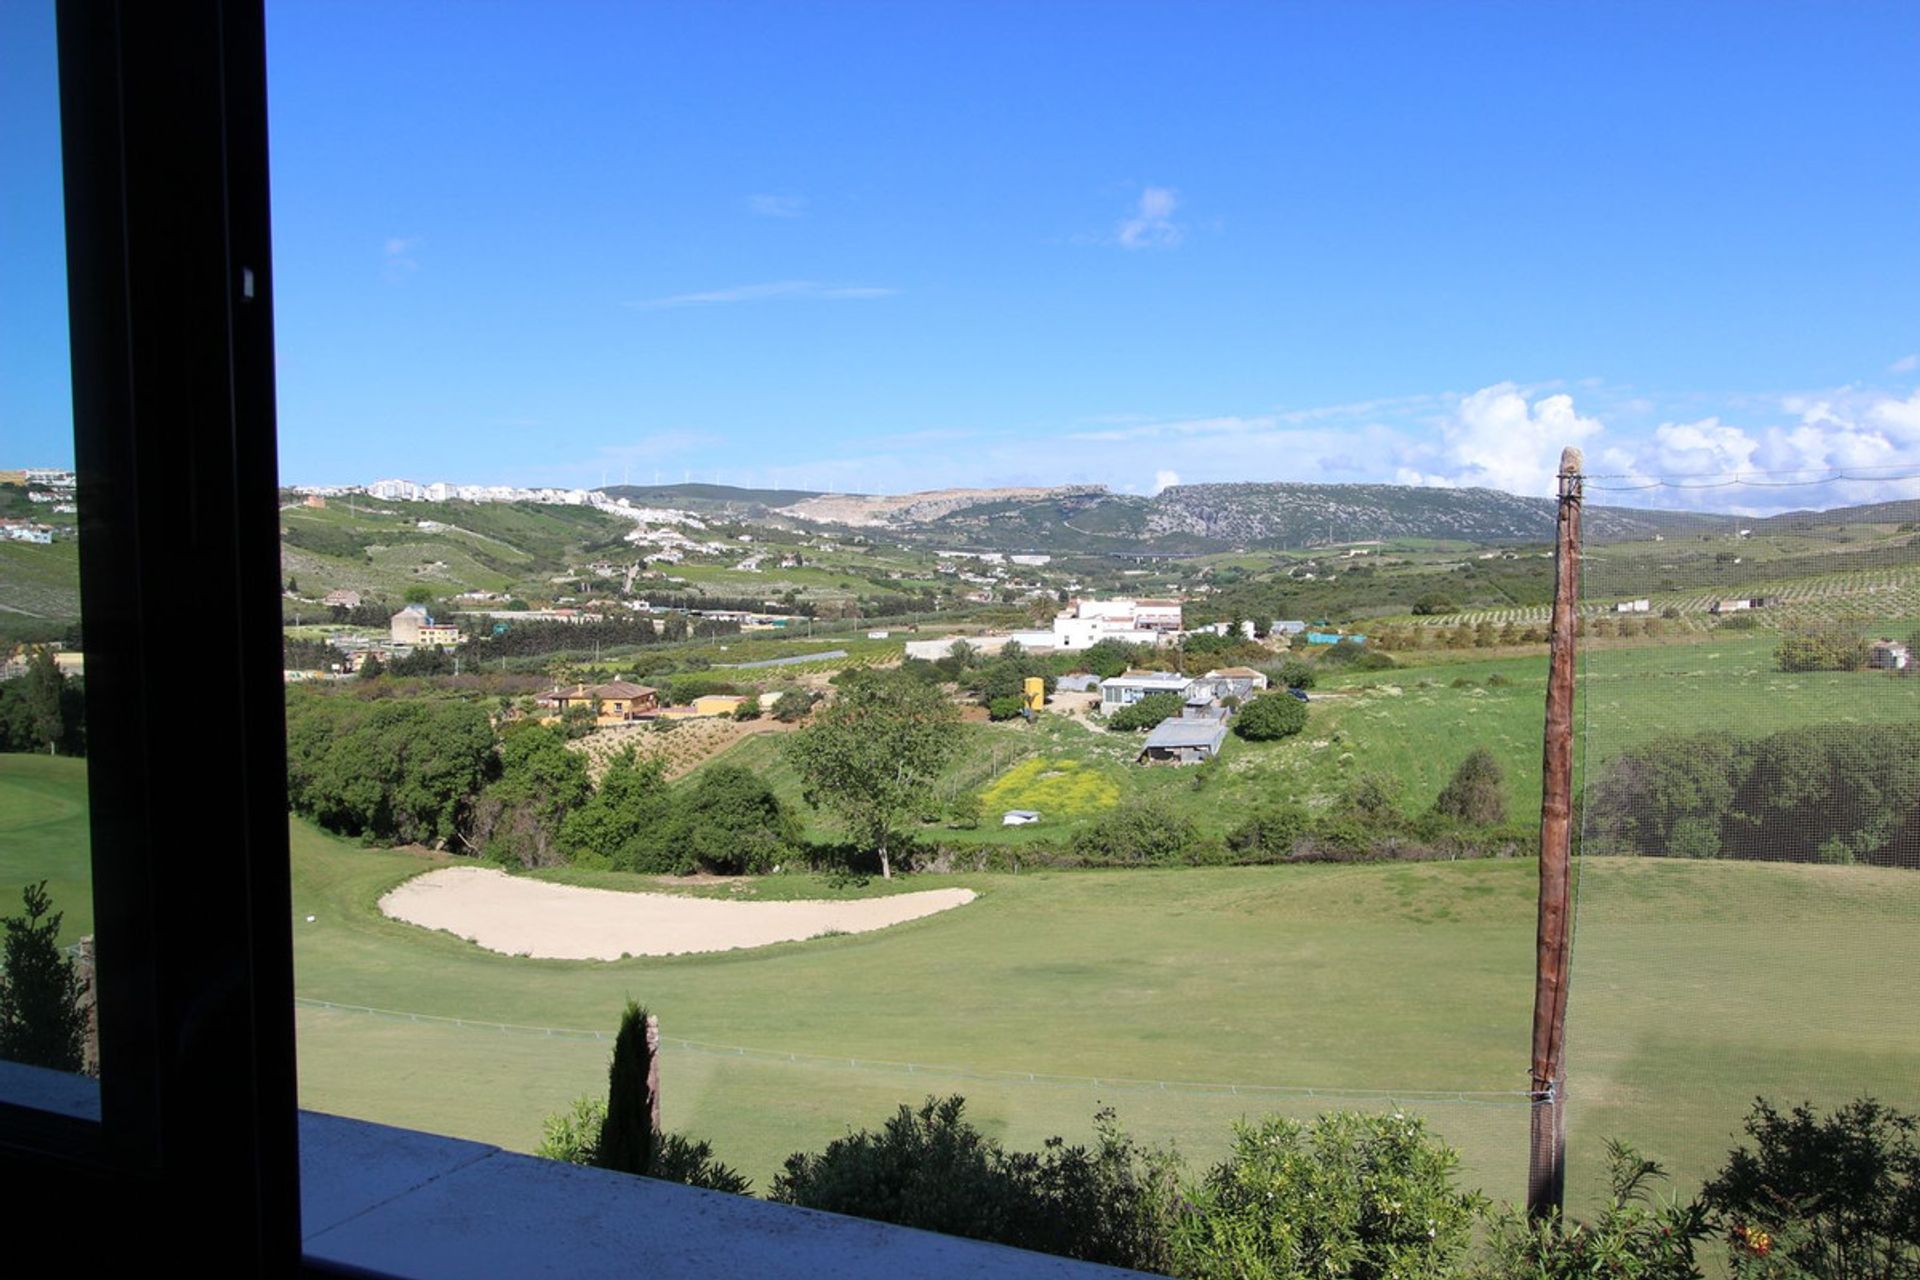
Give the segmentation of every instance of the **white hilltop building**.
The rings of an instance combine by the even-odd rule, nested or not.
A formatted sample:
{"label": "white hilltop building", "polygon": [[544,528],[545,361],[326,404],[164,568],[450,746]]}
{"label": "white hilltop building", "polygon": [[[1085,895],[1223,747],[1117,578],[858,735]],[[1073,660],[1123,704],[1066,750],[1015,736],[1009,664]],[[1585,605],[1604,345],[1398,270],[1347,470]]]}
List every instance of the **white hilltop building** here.
{"label": "white hilltop building", "polygon": [[1182,631],[1182,605],[1179,600],[1122,598],[1111,600],[1075,599],[1067,610],[1056,615],[1049,630],[1030,630],[974,637],[947,637],[906,643],[906,656],[931,660],[946,656],[957,640],[964,640],[973,649],[991,655],[1013,642],[1026,649],[1050,652],[1084,650],[1104,640],[1158,646]]}

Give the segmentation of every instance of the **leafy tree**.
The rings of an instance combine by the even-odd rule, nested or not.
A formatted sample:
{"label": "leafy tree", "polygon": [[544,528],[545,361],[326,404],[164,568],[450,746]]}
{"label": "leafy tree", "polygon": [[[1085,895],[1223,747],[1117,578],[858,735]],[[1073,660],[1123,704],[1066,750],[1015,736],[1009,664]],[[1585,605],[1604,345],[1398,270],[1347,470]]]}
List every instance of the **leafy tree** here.
{"label": "leafy tree", "polygon": [[673,794],[672,817],[664,840],[680,861],[679,871],[701,870],[719,874],[753,874],[767,871],[790,854],[800,843],[801,831],[797,818],[755,772],[737,765],[717,764],[707,767]]}
{"label": "leafy tree", "polygon": [[1298,734],[1305,728],[1308,718],[1308,706],[1286,692],[1263,694],[1251,700],[1240,709],[1234,720],[1234,731],[1249,741],[1269,741]]}
{"label": "leafy tree", "polygon": [[1835,671],[1858,671],[1866,666],[1870,646],[1861,634],[1858,622],[1844,619],[1827,620],[1809,619],[1799,621],[1782,633],[1776,652],[1776,661],[1782,672]]}
{"label": "leafy tree", "polygon": [[1419,597],[1414,603],[1411,610],[1413,614],[1423,616],[1449,614],[1455,611],[1456,605],[1444,594],[1436,592],[1429,592]]}
{"label": "leafy tree", "polygon": [[975,791],[963,791],[954,796],[948,806],[948,820],[956,827],[970,830],[979,828],[982,819],[983,811],[983,802],[979,793]]}
{"label": "leafy tree", "polygon": [[671,869],[671,856],[662,839],[672,813],[673,801],[664,777],[664,761],[654,756],[641,757],[630,744],[610,759],[596,792],[566,817],[561,830],[561,844],[572,861],[626,870],[658,872]]}
{"label": "leafy tree", "polygon": [[368,653],[357,673],[359,679],[369,681],[377,679],[385,673],[385,666],[377,653]]}
{"label": "leafy tree", "polygon": [[1180,715],[1184,704],[1180,695],[1172,692],[1157,692],[1148,694],[1132,703],[1120,708],[1107,717],[1107,728],[1117,732],[1133,732],[1154,727],[1166,719]]}
{"label": "leafy tree", "polygon": [[783,748],[801,778],[807,803],[833,811],[856,842],[877,852],[884,877],[891,877],[891,853],[902,831],[915,819],[929,785],[960,748],[956,709],[937,689],[909,679],[875,673],[848,684],[809,726],[787,737]]}
{"label": "leafy tree", "polygon": [[53,755],[64,735],[65,724],[62,714],[62,695],[66,681],[49,647],[39,646],[33,650],[25,677],[25,697],[33,738]]}
{"label": "leafy tree", "polygon": [[647,1010],[629,999],[616,1035],[610,1066],[608,1103],[594,1151],[595,1166],[635,1174],[645,1174],[652,1168],[655,1133],[651,1121],[652,1095],[647,1083],[653,1055],[646,1037]]}
{"label": "leafy tree", "polygon": [[1462,761],[1436,800],[1435,812],[1474,825],[1498,825],[1506,821],[1506,800],[1503,769],[1491,751],[1484,747],[1476,747]]}
{"label": "leafy tree", "polygon": [[424,585],[417,584],[407,588],[403,597],[406,603],[413,604],[431,604],[434,599],[432,591]]}
{"label": "leafy tree", "polygon": [[0,1059],[74,1073],[83,1069],[86,1022],[81,1005],[81,984],[76,965],[61,952],[57,941],[64,913],[52,911],[45,880],[23,889],[24,915],[4,919],[4,950],[0,957]]}
{"label": "leafy tree", "polygon": [[510,723],[501,737],[499,776],[489,785],[474,807],[473,841],[491,857],[533,868],[566,861],[561,833],[568,814],[586,802],[592,791],[585,756],[567,747],[567,733],[563,727],[529,722]]}
{"label": "leafy tree", "polygon": [[1135,647],[1124,642],[1111,639],[1104,639],[1097,642],[1081,653],[1080,660],[1088,671],[1104,680],[1122,675],[1132,664],[1135,658]]}
{"label": "leafy tree", "polygon": [[1823,1118],[1804,1103],[1784,1114],[1764,1099],[1758,1099],[1743,1126],[1755,1145],[1734,1150],[1719,1175],[1705,1186],[1701,1197],[1722,1221],[1749,1239],[1757,1227],[1779,1237],[1790,1260],[1819,1280],[1907,1280],[1920,1275],[1920,1150],[1914,1142],[1920,1118],[1863,1098],[1844,1105]]}
{"label": "leafy tree", "polygon": [[287,700],[288,788],[290,807],[341,834],[388,841],[417,841],[443,846],[462,830],[495,758],[494,731],[485,710],[477,704],[450,700],[384,699],[369,701],[335,692],[299,689],[290,692]]}
{"label": "leafy tree", "polygon": [[1304,660],[1295,658],[1284,661],[1279,672],[1279,681],[1288,688],[1303,689],[1313,689],[1317,682],[1317,673],[1315,667]]}
{"label": "leafy tree", "polygon": [[772,709],[772,714],[775,719],[784,723],[796,722],[806,717],[814,705],[814,695],[804,690],[792,689],[781,692]]}
{"label": "leafy tree", "polygon": [[1193,1196],[1194,1211],[1178,1218],[1173,1244],[1177,1274],[1199,1280],[1240,1280],[1244,1277],[1294,1278],[1349,1277],[1371,1280],[1423,1280],[1451,1273],[1470,1243],[1480,1199],[1453,1186],[1458,1154],[1429,1135],[1422,1119],[1400,1113],[1371,1115],[1333,1111],[1307,1124],[1279,1116],[1237,1126],[1232,1156],[1214,1168]]}
{"label": "leafy tree", "polygon": [[1005,721],[1019,718],[1025,708],[1025,700],[1017,695],[994,697],[987,705],[989,719],[993,721]]}

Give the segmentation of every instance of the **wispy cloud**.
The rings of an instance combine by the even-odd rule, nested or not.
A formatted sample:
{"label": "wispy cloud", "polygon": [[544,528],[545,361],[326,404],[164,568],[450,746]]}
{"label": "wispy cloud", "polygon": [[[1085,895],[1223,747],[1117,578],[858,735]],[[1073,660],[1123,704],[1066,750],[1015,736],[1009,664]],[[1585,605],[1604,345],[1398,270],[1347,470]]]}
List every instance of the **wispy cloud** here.
{"label": "wispy cloud", "polygon": [[807,198],[799,195],[757,193],[749,196],[747,202],[749,210],[756,216],[785,219],[795,219],[805,216],[808,206]]}
{"label": "wispy cloud", "polygon": [[1172,219],[1179,204],[1178,192],[1173,188],[1149,186],[1141,192],[1134,214],[1121,220],[1115,230],[1114,239],[1119,246],[1129,250],[1152,248],[1166,249],[1178,246],[1184,240],[1184,229]]}
{"label": "wispy cloud", "polygon": [[1889,367],[1889,371],[1895,373],[1910,373],[1920,369],[1920,353],[1912,353],[1893,362]]}
{"label": "wispy cloud", "polygon": [[645,310],[779,300],[869,300],[896,296],[900,290],[888,287],[841,285],[809,281],[779,281],[626,302],[626,307]]}
{"label": "wispy cloud", "polygon": [[384,242],[382,274],[386,280],[395,281],[406,278],[419,270],[419,263],[415,254],[422,242],[420,237],[396,237],[390,237]]}

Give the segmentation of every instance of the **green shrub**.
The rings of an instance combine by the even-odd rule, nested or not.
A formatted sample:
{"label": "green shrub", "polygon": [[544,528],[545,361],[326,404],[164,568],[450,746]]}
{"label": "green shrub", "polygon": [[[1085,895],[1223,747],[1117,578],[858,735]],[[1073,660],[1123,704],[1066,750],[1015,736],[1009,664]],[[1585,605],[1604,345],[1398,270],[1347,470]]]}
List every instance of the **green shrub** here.
{"label": "green shrub", "polygon": [[[723,1163],[714,1159],[710,1143],[670,1133],[655,1133],[651,1163],[646,1176],[702,1188],[746,1196],[751,1190],[751,1181]],[[567,1111],[547,1115],[542,1123],[542,1141],[535,1149],[535,1156],[585,1166],[596,1165],[599,1133],[605,1122],[606,1104],[598,1099],[583,1095],[575,1099]]]}
{"label": "green shrub", "polygon": [[1448,614],[1454,612],[1456,607],[1448,597],[1439,593],[1427,593],[1418,598],[1412,606],[1412,613],[1421,616]]}
{"label": "green shrub", "polygon": [[1381,771],[1365,771],[1353,777],[1342,792],[1339,801],[1340,811],[1373,821],[1398,817],[1400,782],[1395,775]]}
{"label": "green shrub", "polygon": [[1285,857],[1291,852],[1296,840],[1310,829],[1311,819],[1305,808],[1293,800],[1264,804],[1231,831],[1226,840],[1227,848],[1247,860],[1277,860]]}
{"label": "green shrub", "polygon": [[762,713],[758,698],[754,695],[749,695],[734,710],[732,719],[737,722],[749,722],[759,719]]}
{"label": "green shrub", "polygon": [[1177,716],[1181,713],[1184,701],[1179,694],[1170,692],[1150,693],[1135,702],[1122,707],[1107,717],[1108,729],[1118,732],[1133,732],[1154,727],[1166,719]]}
{"label": "green shrub", "polygon": [[989,720],[999,722],[1020,718],[1025,708],[1025,700],[1017,694],[992,698],[987,704]]}
{"label": "green shrub", "polygon": [[1515,1208],[1507,1207],[1490,1215],[1481,1261],[1471,1272],[1472,1280],[1593,1280],[1600,1277],[1631,1277],[1635,1280],[1699,1280],[1701,1272],[1695,1260],[1695,1246],[1710,1230],[1701,1206],[1654,1200],[1648,1184],[1664,1176],[1661,1168],[1620,1143],[1609,1142],[1611,1198],[1598,1217],[1588,1223],[1553,1221],[1531,1222]]}
{"label": "green shrub", "polygon": [[1098,1144],[1093,1150],[1050,1139],[1041,1153],[1009,1153],[964,1120],[964,1099],[958,1095],[939,1100],[930,1097],[917,1111],[905,1105],[876,1132],[862,1130],[831,1142],[823,1152],[790,1155],[768,1194],[771,1200],[1113,1265],[1163,1270],[1175,1179],[1171,1158],[1139,1147],[1114,1126],[1110,1111],[1095,1117]]}
{"label": "green shrub", "polygon": [[1190,819],[1172,809],[1164,798],[1148,794],[1104,812],[1073,836],[1072,851],[1092,864],[1169,864],[1177,862],[1199,840],[1199,829]]}
{"label": "green shrub", "polygon": [[1740,1245],[1756,1227],[1778,1237],[1789,1260],[1818,1280],[1910,1280],[1920,1274],[1920,1150],[1914,1142],[1920,1117],[1861,1098],[1821,1117],[1805,1103],[1784,1114],[1762,1098],[1743,1123],[1754,1146],[1736,1149],[1718,1176],[1704,1187],[1701,1198]]}
{"label": "green shrub", "polygon": [[785,723],[795,722],[803,718],[810,712],[814,702],[814,697],[811,693],[801,690],[789,690],[782,692],[772,708],[772,714],[775,719]]}
{"label": "green shrub", "polygon": [[1491,751],[1484,747],[1475,747],[1460,764],[1436,800],[1435,813],[1474,825],[1491,826],[1502,824],[1506,819],[1506,797],[1503,769]]}
{"label": "green shrub", "polygon": [[1308,706],[1285,692],[1261,694],[1240,709],[1233,722],[1235,732],[1249,741],[1269,741],[1298,734],[1305,728],[1308,718]]}
{"label": "green shrub", "polygon": [[1486,683],[1489,688],[1502,688],[1511,686],[1514,682],[1507,675],[1495,673],[1488,676]]}
{"label": "green shrub", "polygon": [[1366,650],[1351,660],[1350,667],[1356,671],[1376,671],[1394,669],[1399,665],[1389,654],[1375,650]]}
{"label": "green shrub", "polygon": [[1315,687],[1317,682],[1317,672],[1314,666],[1302,659],[1289,659],[1281,665],[1278,675],[1279,681],[1288,688],[1311,689]]}
{"label": "green shrub", "polygon": [[1456,1267],[1470,1242],[1480,1199],[1453,1186],[1458,1154],[1428,1134],[1422,1119],[1403,1114],[1369,1115],[1335,1112],[1307,1124],[1278,1116],[1236,1126],[1233,1154],[1210,1172],[1175,1227],[1172,1252],[1177,1274],[1199,1280],[1320,1280],[1323,1276],[1369,1280],[1429,1280]]}
{"label": "green shrub", "polygon": [[[1776,652],[1776,662],[1782,672],[1837,671],[1858,671],[1866,667],[1870,646],[1853,621],[1837,620],[1833,621],[1801,621],[1782,633]],[[1723,627],[1732,625],[1734,618],[1721,622]],[[1743,618],[1749,626],[1753,625],[1751,618]]]}

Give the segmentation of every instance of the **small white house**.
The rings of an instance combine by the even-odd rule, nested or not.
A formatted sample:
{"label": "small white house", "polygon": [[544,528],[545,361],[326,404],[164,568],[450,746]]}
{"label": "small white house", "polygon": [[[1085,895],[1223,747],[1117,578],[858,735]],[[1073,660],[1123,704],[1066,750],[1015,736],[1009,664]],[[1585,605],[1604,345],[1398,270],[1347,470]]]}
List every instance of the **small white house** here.
{"label": "small white house", "polygon": [[1650,611],[1650,603],[1648,599],[1643,598],[1615,603],[1614,611],[1621,614],[1646,613]]}
{"label": "small white house", "polygon": [[1869,650],[1868,667],[1879,670],[1904,671],[1912,666],[1912,656],[1907,645],[1890,639],[1882,639],[1874,642]]}

